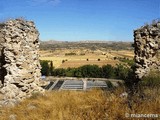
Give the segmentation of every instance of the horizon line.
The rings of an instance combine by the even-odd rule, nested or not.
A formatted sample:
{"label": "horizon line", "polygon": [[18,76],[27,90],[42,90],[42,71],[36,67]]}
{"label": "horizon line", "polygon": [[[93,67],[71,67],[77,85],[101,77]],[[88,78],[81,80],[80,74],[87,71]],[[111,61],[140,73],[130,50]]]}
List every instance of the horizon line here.
{"label": "horizon line", "polygon": [[45,39],[40,39],[40,41],[51,41],[64,42],[88,42],[86,41],[91,42],[89,41],[93,42],[95,41],[104,42],[135,42],[132,40],[91,40],[93,39],[87,40],[59,40],[53,39],[49,39],[43,40]]}

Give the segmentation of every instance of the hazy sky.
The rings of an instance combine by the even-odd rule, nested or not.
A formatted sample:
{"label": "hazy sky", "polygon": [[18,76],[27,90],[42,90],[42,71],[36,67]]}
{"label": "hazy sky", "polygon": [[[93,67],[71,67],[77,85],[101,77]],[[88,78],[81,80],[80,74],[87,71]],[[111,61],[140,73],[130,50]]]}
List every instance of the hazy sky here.
{"label": "hazy sky", "polygon": [[160,18],[160,0],[0,0],[0,20],[3,21],[10,18],[23,17],[28,20],[33,20],[35,23],[40,33],[40,39],[43,40],[49,40],[49,39],[70,41],[81,40],[105,40],[128,41],[133,41],[133,30],[140,27],[146,23],[150,23],[154,19]]}

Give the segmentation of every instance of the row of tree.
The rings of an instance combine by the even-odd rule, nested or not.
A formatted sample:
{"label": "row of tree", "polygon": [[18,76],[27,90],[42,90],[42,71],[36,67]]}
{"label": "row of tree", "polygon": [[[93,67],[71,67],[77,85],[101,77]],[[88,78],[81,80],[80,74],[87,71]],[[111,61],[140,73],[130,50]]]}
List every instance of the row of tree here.
{"label": "row of tree", "polygon": [[124,79],[124,80],[128,78],[132,72],[132,70],[129,66],[122,64],[118,64],[115,66],[107,65],[103,65],[105,66],[100,67],[96,65],[86,65],[76,68],[69,68],[65,69],[61,68],[54,68],[53,65],[52,61],[41,61],[40,64],[41,62],[42,70],[41,68],[42,75],[49,76],[56,76],[73,77],[85,77],[102,78],[111,78],[120,79]]}

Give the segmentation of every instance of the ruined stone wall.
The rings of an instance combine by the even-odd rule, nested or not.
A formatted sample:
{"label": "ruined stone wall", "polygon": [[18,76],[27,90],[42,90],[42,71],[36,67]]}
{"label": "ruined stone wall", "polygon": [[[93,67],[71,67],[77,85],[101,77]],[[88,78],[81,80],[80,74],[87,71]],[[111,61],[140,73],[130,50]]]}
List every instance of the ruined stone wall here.
{"label": "ruined stone wall", "polygon": [[[0,34],[1,34],[0,43],[2,43],[0,47],[0,51],[2,50],[1,48],[3,48],[2,54],[4,54],[4,58],[5,62],[3,66],[3,67],[6,71],[6,75],[4,77],[4,81],[3,85],[0,89],[1,98],[0,103],[1,104],[5,105],[6,104],[13,104],[18,102],[27,97],[31,96],[33,92],[38,92],[43,90],[40,86],[40,82],[39,82],[41,75],[40,71],[41,67],[39,61],[39,53],[38,55],[39,47],[39,33],[35,27],[34,23],[31,21],[26,21],[21,19],[17,19],[15,20],[11,20],[7,21],[3,27],[1,27]],[[4,40],[4,42],[1,41]]]}
{"label": "ruined stone wall", "polygon": [[[2,85],[2,81],[1,83],[2,79],[2,48],[3,50],[2,42],[0,42],[0,86]],[[2,34],[0,32],[0,39],[2,36]],[[0,25],[0,30],[2,28]],[[1,41],[3,40],[0,40]]]}
{"label": "ruined stone wall", "polygon": [[148,75],[151,70],[152,69],[160,71],[160,58],[159,60],[160,52],[160,22],[159,22],[152,23],[154,24],[144,26],[134,31],[134,38],[135,56],[136,68],[135,72],[136,76],[137,79],[141,79],[142,77]]}
{"label": "ruined stone wall", "polygon": [[4,74],[5,72],[3,68],[4,62],[3,50],[3,46],[4,42],[3,35],[1,31],[4,25],[4,23],[1,23],[0,26],[0,88],[2,86],[4,79]]}

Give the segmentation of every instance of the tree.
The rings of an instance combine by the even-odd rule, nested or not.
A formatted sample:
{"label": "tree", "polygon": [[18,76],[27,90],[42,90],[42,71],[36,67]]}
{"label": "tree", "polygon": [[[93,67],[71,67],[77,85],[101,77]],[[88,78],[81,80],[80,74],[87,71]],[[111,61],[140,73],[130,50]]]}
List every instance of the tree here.
{"label": "tree", "polygon": [[108,64],[109,65],[106,65],[102,66],[102,76],[106,78],[112,78],[116,75],[114,73],[115,71],[113,66],[112,68],[112,66]]}
{"label": "tree", "polygon": [[53,62],[51,60],[50,64],[50,68],[49,69],[50,75],[53,75],[53,69],[54,71]]}
{"label": "tree", "polygon": [[64,61],[66,60],[62,60],[62,63],[66,62]]}
{"label": "tree", "polygon": [[80,68],[82,76],[83,77],[96,77],[94,78],[99,77],[101,76],[101,73],[100,68],[96,65],[85,65],[81,67]]}
{"label": "tree", "polygon": [[47,76],[49,75],[49,70],[50,72],[48,61],[41,60],[40,63],[42,68],[41,69],[41,74]]}
{"label": "tree", "polygon": [[54,76],[66,76],[66,70],[62,68],[58,68],[54,70],[53,73]]}
{"label": "tree", "polygon": [[82,77],[82,73],[80,69],[78,68],[76,69],[75,69],[74,73],[74,77]]}
{"label": "tree", "polygon": [[117,66],[115,68],[115,74],[118,79],[121,79],[126,80],[128,76],[129,68],[121,64],[117,64]]}
{"label": "tree", "polygon": [[69,77],[76,77],[74,76],[75,68],[67,68],[65,71],[66,76]]}

